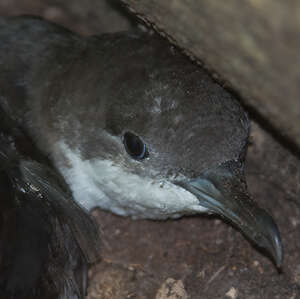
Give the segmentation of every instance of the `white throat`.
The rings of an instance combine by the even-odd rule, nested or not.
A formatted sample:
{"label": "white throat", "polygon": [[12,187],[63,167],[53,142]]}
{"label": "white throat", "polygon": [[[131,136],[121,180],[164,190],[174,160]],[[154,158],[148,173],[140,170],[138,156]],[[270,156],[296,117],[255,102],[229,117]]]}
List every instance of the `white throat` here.
{"label": "white throat", "polygon": [[62,165],[59,161],[55,161],[57,167],[68,183],[73,193],[75,200],[81,205],[89,210],[95,207],[101,208],[123,216],[131,216],[135,218],[139,218],[162,219],[179,217],[185,214],[192,214],[206,212],[206,208],[200,206],[198,200],[194,195],[180,187],[168,181],[154,180],[150,178],[141,176],[131,173],[120,165],[115,165],[112,161],[101,159],[82,160],[79,150],[72,151],[64,142],[59,142],[58,146],[61,152],[67,160],[68,167]]}

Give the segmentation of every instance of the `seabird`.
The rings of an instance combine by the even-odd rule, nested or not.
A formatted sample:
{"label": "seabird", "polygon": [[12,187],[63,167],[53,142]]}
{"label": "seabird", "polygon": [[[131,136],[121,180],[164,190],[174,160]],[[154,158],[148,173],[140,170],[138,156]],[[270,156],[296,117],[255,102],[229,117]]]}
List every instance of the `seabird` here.
{"label": "seabird", "polygon": [[62,27],[38,18],[26,17],[2,17],[0,23],[0,106],[34,141],[39,150],[50,158],[57,171],[64,177],[77,204],[88,210],[98,207],[116,214],[133,218],[164,219],[205,213],[216,214],[231,222],[254,244],[266,250],[279,268],[282,262],[282,248],[278,228],[270,215],[256,204],[248,194],[244,173],[244,165],[249,133],[249,121],[246,113],[236,99],[208,76],[205,71],[190,61],[168,42],[155,34],[136,32],[111,33],[98,36],[82,37]]}

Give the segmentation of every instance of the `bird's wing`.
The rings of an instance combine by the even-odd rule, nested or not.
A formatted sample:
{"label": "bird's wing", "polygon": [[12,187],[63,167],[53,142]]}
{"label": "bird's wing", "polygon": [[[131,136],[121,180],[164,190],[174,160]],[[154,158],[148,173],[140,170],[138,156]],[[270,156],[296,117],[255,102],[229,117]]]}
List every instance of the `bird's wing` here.
{"label": "bird's wing", "polygon": [[[1,194],[0,213],[0,298],[83,298],[85,294],[88,263],[96,260],[99,247],[99,236],[96,228],[88,213],[75,203],[71,195],[59,174],[42,160],[41,156],[34,156],[35,148],[30,149],[32,144],[24,134],[8,119],[4,113],[0,111],[0,145],[0,190]],[[22,153],[25,149],[26,153]]]}

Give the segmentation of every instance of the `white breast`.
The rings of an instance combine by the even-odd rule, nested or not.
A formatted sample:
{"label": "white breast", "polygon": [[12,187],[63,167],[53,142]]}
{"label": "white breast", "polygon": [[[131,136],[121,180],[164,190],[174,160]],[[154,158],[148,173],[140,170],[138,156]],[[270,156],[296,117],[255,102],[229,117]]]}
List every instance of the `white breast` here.
{"label": "white breast", "polygon": [[114,165],[112,161],[108,160],[95,159],[89,160],[82,160],[79,151],[72,151],[64,142],[60,142],[58,145],[68,162],[68,168],[62,165],[56,160],[56,165],[65,178],[71,189],[74,197],[77,202],[84,207],[89,210],[95,207],[101,208],[123,216],[131,216],[135,218],[139,218],[162,219],[179,217],[185,214],[192,214],[206,212],[206,208],[199,206],[199,202],[197,198],[189,192],[182,188],[167,181],[155,180],[145,177],[141,177],[130,172],[118,165]]}

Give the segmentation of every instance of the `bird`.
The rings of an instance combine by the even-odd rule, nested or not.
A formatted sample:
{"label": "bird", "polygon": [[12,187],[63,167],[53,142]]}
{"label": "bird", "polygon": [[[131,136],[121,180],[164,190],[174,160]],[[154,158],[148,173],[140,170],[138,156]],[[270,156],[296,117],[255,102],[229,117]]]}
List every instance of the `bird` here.
{"label": "bird", "polygon": [[37,17],[22,16],[18,17],[1,17],[0,22],[0,105],[6,114],[26,132],[40,152],[49,158],[54,168],[64,179],[72,193],[75,202],[87,211],[97,207],[115,214],[136,219],[151,219],[156,220],[175,219],[186,215],[215,214],[236,226],[250,242],[265,251],[279,268],[282,263],[282,248],[279,230],[273,218],[252,199],[247,190],[244,167],[249,136],[250,122],[247,114],[237,99],[211,78],[207,72],[190,60],[166,40],[152,32],[128,31],[84,37],[58,25]]}
{"label": "bird", "polygon": [[80,206],[74,201],[69,189],[60,174],[52,167],[50,162],[37,150],[32,141],[15,122],[11,119],[0,108],[0,188],[1,192],[0,211],[0,298],[21,299],[43,298],[48,299],[63,298],[67,299],[82,298],[86,295],[88,266],[98,260],[100,239],[98,230],[93,220],[85,209]]}

